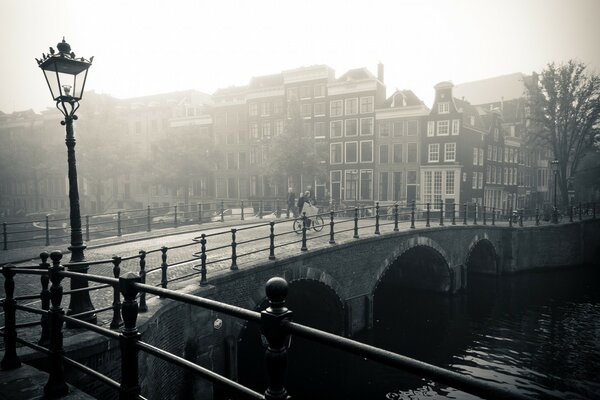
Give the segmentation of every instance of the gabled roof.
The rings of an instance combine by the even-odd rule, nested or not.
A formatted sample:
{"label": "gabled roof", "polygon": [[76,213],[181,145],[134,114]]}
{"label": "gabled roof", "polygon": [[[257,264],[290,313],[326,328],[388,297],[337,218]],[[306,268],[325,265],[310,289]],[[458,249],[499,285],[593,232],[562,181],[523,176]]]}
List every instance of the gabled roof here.
{"label": "gabled roof", "polygon": [[[399,90],[397,89],[390,97],[385,100],[382,106],[385,108],[392,107],[401,107],[414,106],[423,104],[422,100],[417,97],[411,90]],[[402,103],[398,103],[398,98],[402,99]]]}

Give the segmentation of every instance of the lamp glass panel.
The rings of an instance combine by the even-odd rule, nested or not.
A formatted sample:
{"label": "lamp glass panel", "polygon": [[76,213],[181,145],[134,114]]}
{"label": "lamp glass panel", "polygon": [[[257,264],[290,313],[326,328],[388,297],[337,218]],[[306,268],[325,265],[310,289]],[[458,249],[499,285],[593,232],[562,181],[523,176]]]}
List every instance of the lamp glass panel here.
{"label": "lamp glass panel", "polygon": [[72,96],[76,98],[77,99],[81,99],[83,96],[83,92],[87,74],[88,69],[86,69],[73,76],[73,85]]}
{"label": "lamp glass panel", "polygon": [[57,77],[56,72],[52,70],[45,69],[43,71],[47,80],[51,93],[52,98],[56,100],[56,98],[60,96],[59,83]]}

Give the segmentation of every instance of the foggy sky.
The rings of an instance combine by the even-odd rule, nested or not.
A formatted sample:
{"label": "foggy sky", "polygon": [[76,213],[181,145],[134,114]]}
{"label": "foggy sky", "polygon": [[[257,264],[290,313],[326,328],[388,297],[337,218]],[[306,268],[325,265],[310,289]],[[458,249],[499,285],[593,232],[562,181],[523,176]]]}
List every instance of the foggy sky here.
{"label": "foggy sky", "polygon": [[385,63],[385,79],[389,96],[395,88],[412,90],[430,107],[433,95],[433,86],[442,79],[458,83],[517,72],[529,73],[540,70],[549,62],[577,58],[599,72],[600,0],[407,1],[313,1],[309,0],[289,1],[101,1],[0,0],[0,111],[9,112],[32,108],[38,111],[53,106],[46,83],[34,59],[59,42],[64,34],[77,56],[96,56],[85,88],[123,98],[194,88],[210,94],[220,87],[247,84],[252,77],[315,64],[326,64],[335,69],[338,77],[350,68],[367,67],[375,74],[378,61]]}

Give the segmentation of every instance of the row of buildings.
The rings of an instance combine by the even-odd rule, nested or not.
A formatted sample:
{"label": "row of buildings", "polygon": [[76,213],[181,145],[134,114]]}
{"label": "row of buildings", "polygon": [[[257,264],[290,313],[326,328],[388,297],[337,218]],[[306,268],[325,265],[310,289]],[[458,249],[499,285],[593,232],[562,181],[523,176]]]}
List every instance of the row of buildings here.
{"label": "row of buildings", "polygon": [[[91,92],[84,97],[77,127],[79,170],[83,213],[99,213],[111,208],[125,209],[181,203],[193,204],[213,199],[245,199],[286,198],[288,186],[297,193],[308,188],[313,191],[318,202],[347,205],[401,202],[431,203],[435,209],[444,204],[475,202],[498,208],[534,208],[548,202],[549,162],[550,154],[546,149],[529,147],[525,144],[528,114],[525,81],[536,77],[515,74],[454,86],[450,81],[436,84],[433,106],[429,109],[411,90],[397,90],[387,96],[383,65],[379,64],[376,76],[365,68],[350,70],[338,77],[329,66],[318,65],[252,78],[248,85],[219,89],[211,96],[193,90],[122,100]],[[36,164],[35,174],[28,165],[22,174],[3,173],[0,177],[0,211],[7,216],[67,207],[66,164],[58,162],[59,168],[50,169]],[[19,141],[24,136],[44,138],[28,145],[53,142],[62,145],[58,113],[51,110],[37,114],[32,111],[0,115],[0,139],[3,144]],[[293,125],[297,128],[289,145],[293,148],[295,139],[309,141],[317,157],[306,161],[319,164],[318,173],[305,173],[310,169],[301,167],[298,176],[276,176],[270,165],[276,139]],[[210,161],[205,168],[192,163],[179,174],[186,177],[175,185],[160,181],[149,168],[137,168],[131,165],[157,165],[165,146],[196,155],[198,159]],[[92,159],[103,165],[102,174],[91,163],[86,170],[86,146],[103,146],[107,141],[116,149],[104,146]],[[111,159],[120,166],[110,173]],[[52,157],[63,159],[64,149]],[[120,165],[124,158],[136,162]],[[122,154],[116,160],[109,153]]]}

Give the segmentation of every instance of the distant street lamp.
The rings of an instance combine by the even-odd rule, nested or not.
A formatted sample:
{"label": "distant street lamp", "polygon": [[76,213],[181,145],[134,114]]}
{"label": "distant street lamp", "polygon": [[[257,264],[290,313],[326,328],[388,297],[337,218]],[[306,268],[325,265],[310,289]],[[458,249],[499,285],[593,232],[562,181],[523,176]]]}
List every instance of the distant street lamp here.
{"label": "distant street lamp", "polygon": [[552,222],[554,223],[558,223],[558,219],[557,198],[557,178],[558,174],[559,162],[557,159],[555,159],[551,161],[551,168],[553,172],[554,178],[554,188],[553,201]]}
{"label": "distant street lamp", "polygon": [[[57,109],[63,114],[64,120],[60,123],[66,127],[66,147],[67,145],[70,212],[71,244],[69,248],[71,255],[70,263],[80,263],[85,261],[84,251],[86,247],[83,241],[82,233],[78,184],[76,167],[75,146],[76,142],[74,136],[73,121],[78,119],[75,113],[79,107],[79,102],[83,95],[88,70],[94,58],[87,60],[82,57],[77,58],[64,38],[62,42],[57,44],[57,53],[51,46],[48,54],[42,54],[42,60],[36,58],[38,65],[43,71],[53,99],[56,103]],[[89,312],[94,310],[88,291],[77,291],[71,295],[68,314],[90,313],[78,318],[95,324],[97,319],[95,313]],[[71,279],[71,290],[89,287],[87,280]],[[84,264],[69,266],[69,270],[81,273],[87,273],[89,266]]]}

